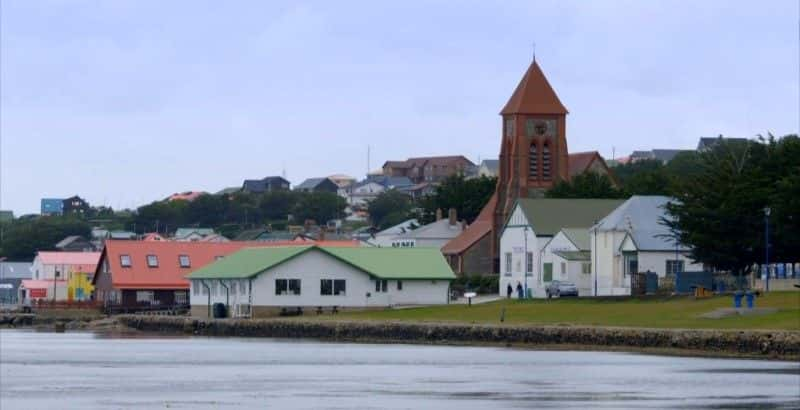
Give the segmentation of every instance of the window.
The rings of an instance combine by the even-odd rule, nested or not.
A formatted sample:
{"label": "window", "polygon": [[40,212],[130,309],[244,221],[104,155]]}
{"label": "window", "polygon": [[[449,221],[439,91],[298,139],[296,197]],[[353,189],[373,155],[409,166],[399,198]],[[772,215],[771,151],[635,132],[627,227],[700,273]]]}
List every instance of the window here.
{"label": "window", "polygon": [[147,258],[147,263],[148,267],[158,267],[158,259],[156,255],[147,255],[146,260]]}
{"label": "window", "polygon": [[218,255],[214,257],[215,261],[218,261],[224,258],[224,256]]}
{"label": "window", "polygon": [[301,283],[300,279],[289,279],[288,282],[288,286],[289,294],[294,295],[300,295],[301,293]]}
{"label": "window", "polygon": [[399,280],[397,282],[397,289],[398,291],[402,291],[403,287],[403,282]]}
{"label": "window", "polygon": [[200,292],[200,288],[201,286],[198,281],[193,281],[192,283],[192,287],[193,295],[195,296],[199,296]]}
{"label": "window", "polygon": [[300,295],[301,284],[300,279],[275,279],[275,295]]}
{"label": "window", "polygon": [[130,255],[124,254],[126,255],[120,255],[120,265],[123,267],[131,267],[131,260]]}
{"label": "window", "polygon": [[538,153],[536,143],[531,143],[529,150],[529,177],[532,177],[534,180],[538,175]]}
{"label": "window", "polygon": [[510,276],[512,271],[512,253],[508,252],[506,253],[505,254],[505,272],[506,276]]}
{"label": "window", "polygon": [[154,300],[154,292],[152,291],[137,291],[136,294],[136,302],[139,303],[148,303],[152,304]]}
{"label": "window", "polygon": [[561,262],[560,266],[561,268],[561,274],[562,276],[566,275],[566,270],[567,264],[565,262]]}
{"label": "window", "polygon": [[334,295],[342,295],[342,296],[346,294],[346,281],[342,279],[338,279],[333,281]]}
{"label": "window", "polygon": [[530,275],[533,271],[533,252],[527,252],[526,257],[526,276],[530,276]]}
{"label": "window", "polygon": [[375,292],[387,292],[388,286],[388,282],[389,281],[385,280],[376,279],[375,285]]}
{"label": "window", "polygon": [[190,261],[190,259],[188,255],[180,255],[179,258],[179,263],[181,268],[188,268],[191,266]]}
{"label": "window", "polygon": [[550,179],[551,175],[551,163],[549,143],[544,143],[542,150],[542,177],[545,179]]}
{"label": "window", "polygon": [[592,266],[591,262],[583,262],[582,265],[582,273],[585,274],[591,274]]}
{"label": "window", "polygon": [[237,291],[237,282],[235,281],[233,282],[231,282],[229,286],[231,295],[236,295]]}
{"label": "window", "polygon": [[199,286],[201,287],[202,291],[202,295],[204,296],[208,296],[209,294],[209,289],[207,286],[207,285],[200,283]]}
{"label": "window", "polygon": [[505,133],[506,137],[510,137],[513,136],[514,132],[514,123],[513,119],[509,118],[505,120]]}
{"label": "window", "polygon": [[188,302],[187,293],[184,291],[176,291],[174,294],[174,299],[176,304],[187,304]]}
{"label": "window", "polygon": [[321,279],[320,292],[321,295],[332,295],[333,293],[333,281],[329,279]]}
{"label": "window", "polygon": [[671,275],[669,274],[674,274],[685,271],[684,270],[684,261],[682,260],[667,260],[666,263],[666,274]]}
{"label": "window", "polygon": [[624,255],[624,275],[629,275],[638,272],[638,257],[636,253],[630,253],[626,252]]}

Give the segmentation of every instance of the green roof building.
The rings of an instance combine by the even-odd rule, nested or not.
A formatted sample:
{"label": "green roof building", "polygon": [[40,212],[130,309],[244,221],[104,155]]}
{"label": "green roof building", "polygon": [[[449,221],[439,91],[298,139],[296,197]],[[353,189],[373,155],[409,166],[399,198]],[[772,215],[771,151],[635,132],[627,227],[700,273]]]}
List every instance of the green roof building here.
{"label": "green roof building", "polygon": [[427,305],[448,303],[449,283],[455,276],[439,250],[434,248],[395,248],[323,247],[312,245],[301,246],[246,248],[191,273],[187,276],[191,283],[191,296],[192,314],[196,316],[209,316],[212,304],[219,303],[227,305],[232,316],[269,316],[283,313],[328,311],[344,309],[384,308],[399,305]]}

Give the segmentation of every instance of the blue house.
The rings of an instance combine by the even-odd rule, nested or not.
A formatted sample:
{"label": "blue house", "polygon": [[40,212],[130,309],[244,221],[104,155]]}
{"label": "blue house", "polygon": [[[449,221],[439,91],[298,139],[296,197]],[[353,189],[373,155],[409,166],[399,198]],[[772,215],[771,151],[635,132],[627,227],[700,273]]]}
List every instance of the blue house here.
{"label": "blue house", "polygon": [[63,199],[47,198],[43,198],[41,201],[41,209],[40,211],[41,215],[59,215],[63,214]]}

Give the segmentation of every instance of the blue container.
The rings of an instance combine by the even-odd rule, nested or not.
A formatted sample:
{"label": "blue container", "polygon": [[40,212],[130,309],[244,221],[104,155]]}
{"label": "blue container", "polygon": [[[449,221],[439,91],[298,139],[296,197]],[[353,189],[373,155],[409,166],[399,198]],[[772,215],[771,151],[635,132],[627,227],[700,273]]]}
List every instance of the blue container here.
{"label": "blue container", "polygon": [[752,309],[754,306],[755,294],[752,292],[747,292],[746,295],[746,301],[747,307],[748,309]]}
{"label": "blue container", "polygon": [[742,300],[743,296],[742,292],[736,292],[734,295],[734,307],[737,308],[737,309],[742,307]]}

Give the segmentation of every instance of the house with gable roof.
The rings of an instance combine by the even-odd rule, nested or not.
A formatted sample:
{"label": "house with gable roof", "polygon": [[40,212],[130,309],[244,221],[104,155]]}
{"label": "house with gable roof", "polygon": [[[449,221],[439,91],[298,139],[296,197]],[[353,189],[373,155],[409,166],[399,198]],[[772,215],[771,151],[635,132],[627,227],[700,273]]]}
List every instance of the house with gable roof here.
{"label": "house with gable roof", "polygon": [[620,205],[590,229],[590,244],[595,278],[593,278],[593,294],[600,296],[631,294],[631,273],[654,272],[660,277],[686,271],[701,271],[703,266],[691,260],[688,247],[672,239],[668,228],[660,222],[667,217],[665,206],[671,198],[664,196],[633,196]]}
{"label": "house with gable roof", "polygon": [[538,198],[519,198],[503,228],[500,239],[501,268],[499,294],[504,295],[509,284],[514,288],[519,284],[534,297],[546,297],[545,288],[553,279],[553,271],[543,264],[542,258],[544,248],[563,228],[592,226],[616,208],[624,201],[613,199],[560,199]]}
{"label": "house with gable roof", "polygon": [[417,305],[448,304],[450,281],[456,278],[437,248],[422,248],[332,247],[312,245],[308,246],[257,248],[244,249],[188,275],[191,286],[191,313],[197,317],[209,317],[215,303],[226,304],[230,316],[264,317],[277,315],[284,311],[311,313],[325,309],[351,309],[382,308],[398,305]]}

